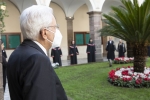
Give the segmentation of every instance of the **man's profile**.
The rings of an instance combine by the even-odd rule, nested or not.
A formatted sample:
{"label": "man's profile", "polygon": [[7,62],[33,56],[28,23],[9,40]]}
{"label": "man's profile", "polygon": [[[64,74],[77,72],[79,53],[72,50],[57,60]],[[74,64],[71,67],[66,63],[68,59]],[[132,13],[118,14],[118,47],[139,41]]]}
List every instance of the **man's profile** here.
{"label": "man's profile", "polygon": [[62,38],[62,36],[57,26],[55,18],[54,18],[52,9],[50,7],[38,5],[35,5],[28,8],[23,11],[20,17],[20,24],[21,32],[23,35],[24,40],[14,51],[11,55],[8,62],[8,70],[7,68],[8,82],[11,100],[67,100],[67,97],[65,92],[62,86],[60,81],[52,67],[48,55],[47,57],[47,52],[51,47],[55,47],[60,46]]}

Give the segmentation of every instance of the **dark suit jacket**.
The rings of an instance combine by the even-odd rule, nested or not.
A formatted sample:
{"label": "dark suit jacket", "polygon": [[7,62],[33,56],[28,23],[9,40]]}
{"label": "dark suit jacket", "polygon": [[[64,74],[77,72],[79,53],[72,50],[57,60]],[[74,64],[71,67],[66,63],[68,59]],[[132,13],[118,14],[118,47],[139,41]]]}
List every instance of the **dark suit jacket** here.
{"label": "dark suit jacket", "polygon": [[107,55],[107,59],[109,59],[114,60],[115,56],[115,52],[116,48],[115,49],[114,41],[111,41],[111,44],[109,40],[106,47]]}
{"label": "dark suit jacket", "polygon": [[7,68],[8,82],[11,100],[67,100],[67,98],[64,90],[59,79],[56,74],[52,67],[49,59],[42,50],[37,44],[30,40],[24,40],[22,44],[17,48],[16,49],[11,55],[8,62],[8,70]]}
{"label": "dark suit jacket", "polygon": [[3,55],[2,53],[2,63],[3,75],[3,85],[4,91],[5,93],[6,80],[6,75],[7,63],[6,59]]}

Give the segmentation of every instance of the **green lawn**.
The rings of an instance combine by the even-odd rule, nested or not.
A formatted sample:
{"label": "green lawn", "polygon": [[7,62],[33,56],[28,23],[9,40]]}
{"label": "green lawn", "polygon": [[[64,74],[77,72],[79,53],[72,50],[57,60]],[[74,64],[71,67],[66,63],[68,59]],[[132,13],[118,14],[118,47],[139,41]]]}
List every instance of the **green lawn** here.
{"label": "green lawn", "polygon": [[[74,100],[150,100],[150,88],[131,88],[117,87],[112,85],[107,81],[108,73],[111,69],[115,69],[115,68],[124,66],[128,66],[129,64],[113,64],[113,66],[112,67],[108,67],[108,62],[104,62],[100,63],[96,63],[80,65],[63,67],[56,69],[55,70],[60,79],[67,94],[70,97]],[[150,66],[150,59],[148,59],[147,64],[147,66]],[[132,65],[132,64],[129,65],[133,66]]]}

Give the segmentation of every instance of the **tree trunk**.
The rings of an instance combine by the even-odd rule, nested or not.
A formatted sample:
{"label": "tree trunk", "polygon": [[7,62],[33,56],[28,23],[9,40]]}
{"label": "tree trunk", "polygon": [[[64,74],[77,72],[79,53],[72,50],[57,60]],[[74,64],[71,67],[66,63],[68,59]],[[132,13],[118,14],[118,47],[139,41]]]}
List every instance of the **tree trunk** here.
{"label": "tree trunk", "polygon": [[142,72],[143,73],[144,72],[144,68],[146,65],[146,58],[148,50],[147,52],[147,46],[144,46],[144,44],[135,44],[133,48],[134,60],[134,72]]}
{"label": "tree trunk", "polygon": [[127,43],[127,57],[133,57],[134,56],[133,53],[133,47],[132,43],[128,42]]}

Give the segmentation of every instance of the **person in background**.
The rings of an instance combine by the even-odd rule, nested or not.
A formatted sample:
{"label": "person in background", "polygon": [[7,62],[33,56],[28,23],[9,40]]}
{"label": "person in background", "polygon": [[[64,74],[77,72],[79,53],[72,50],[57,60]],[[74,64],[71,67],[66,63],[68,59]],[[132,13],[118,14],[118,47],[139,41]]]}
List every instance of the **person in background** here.
{"label": "person in background", "polygon": [[57,26],[56,20],[53,14],[53,10],[48,6],[38,5],[34,5],[32,6],[27,8],[21,13],[20,20],[20,24],[21,32],[23,35],[23,41],[13,52],[10,57],[8,61],[7,73],[8,79],[8,83],[10,95],[11,100],[68,100],[66,94],[62,85],[59,79],[52,66],[49,58],[47,54],[50,48],[60,47],[62,36]]}
{"label": "person in background", "polygon": [[[7,53],[6,55],[5,46],[2,51],[2,55],[6,58],[7,58]],[[4,43],[3,44],[4,46]]]}
{"label": "person in background", "polygon": [[126,51],[126,49],[125,45],[122,41],[120,38],[117,49],[118,53],[118,57],[125,57],[125,55],[124,55]]}
{"label": "person in background", "polygon": [[88,57],[88,63],[91,62],[95,62],[95,51],[96,53],[95,44],[94,45],[93,40],[90,38],[88,45],[87,43],[87,48],[86,52]]}
{"label": "person in background", "polygon": [[115,53],[116,47],[115,49],[114,40],[113,42],[112,37],[109,37],[109,42],[108,40],[106,48],[107,54],[107,58],[109,62],[109,66],[111,67],[112,65],[112,59],[113,61],[115,57]]}
{"label": "person in background", "polygon": [[61,58],[62,54],[61,48],[59,47],[54,47],[56,48],[52,48],[51,52],[51,56],[53,59],[53,63],[59,63],[59,66],[62,66]]}
{"label": "person in background", "polygon": [[78,49],[75,43],[75,41],[71,41],[71,44],[69,48],[70,59],[71,57],[70,61],[71,59],[71,64],[77,64],[77,55],[79,55]]}
{"label": "person in background", "polygon": [[[4,54],[2,52],[2,63],[3,77],[3,88],[5,93],[6,81],[6,76],[7,74],[6,73],[7,69],[6,71],[7,67],[7,62]],[[3,52],[4,48],[4,42],[1,40],[0,39],[1,43],[1,49]]]}

